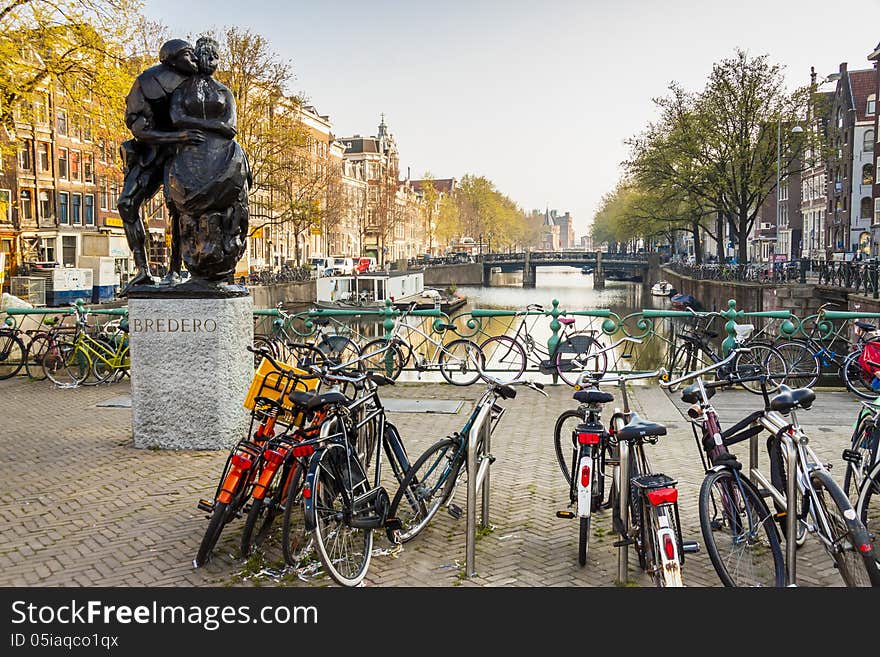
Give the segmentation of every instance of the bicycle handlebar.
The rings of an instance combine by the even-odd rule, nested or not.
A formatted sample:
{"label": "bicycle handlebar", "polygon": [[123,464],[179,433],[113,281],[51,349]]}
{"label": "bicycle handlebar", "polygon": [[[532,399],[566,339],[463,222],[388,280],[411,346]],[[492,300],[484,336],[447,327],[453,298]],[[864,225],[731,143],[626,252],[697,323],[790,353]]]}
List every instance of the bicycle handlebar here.
{"label": "bicycle handlebar", "polygon": [[603,376],[598,378],[592,376],[586,372],[580,375],[577,384],[582,387],[586,387],[621,383],[625,383],[629,381],[654,378],[661,378],[668,375],[668,371],[663,367],[654,371],[628,374],[620,374],[610,377]]}

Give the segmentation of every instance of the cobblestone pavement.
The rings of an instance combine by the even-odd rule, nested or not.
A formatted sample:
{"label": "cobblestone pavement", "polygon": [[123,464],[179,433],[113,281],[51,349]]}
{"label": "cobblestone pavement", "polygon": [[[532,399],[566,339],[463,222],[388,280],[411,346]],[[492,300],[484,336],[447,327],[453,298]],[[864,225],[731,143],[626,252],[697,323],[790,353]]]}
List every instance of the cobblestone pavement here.
{"label": "cobblestone pavement", "polygon": [[[244,563],[236,556],[242,521],[229,524],[209,565],[195,571],[190,565],[208,521],[195,507],[199,497],[211,497],[226,455],[222,452],[176,452],[133,449],[129,409],[95,407],[99,402],[128,393],[128,384],[69,390],[19,377],[0,383],[0,443],[3,455],[0,470],[0,586],[121,586],[330,585],[326,575],[302,579],[295,573],[279,573],[280,547],[270,544],[262,557]],[[562,410],[574,406],[567,386],[548,386],[549,400],[525,388],[511,401],[492,441],[497,460],[491,471],[491,529],[477,541],[477,577],[464,579],[465,521],[442,512],[421,536],[393,555],[384,535],[377,538],[374,558],[365,583],[370,586],[612,586],[618,574],[608,511],[596,515],[588,565],[581,569],[576,562],[577,521],[556,519],[555,512],[566,508],[567,489],[554,457],[552,435],[555,419]],[[669,434],[649,450],[654,469],[678,478],[684,535],[702,542],[697,515],[697,496],[703,473],[696,446],[676,402],[658,388],[636,388],[633,404],[641,416],[669,425]],[[459,414],[392,413],[390,418],[399,428],[413,459],[427,446],[460,426],[483,387],[458,388],[446,385],[413,383],[384,390],[385,397],[459,399],[466,401]],[[821,392],[813,411],[800,414],[821,457],[835,464],[832,474],[842,479],[841,451],[849,442],[849,431],[858,406],[845,392]],[[801,585],[840,586],[842,581],[816,539],[811,537],[799,552],[798,573]],[[758,399],[745,392],[725,392],[714,398],[727,425],[754,409]],[[705,551],[687,557],[683,578],[691,587],[720,585]],[[651,585],[630,556],[631,585]],[[464,509],[463,490],[456,501]]]}

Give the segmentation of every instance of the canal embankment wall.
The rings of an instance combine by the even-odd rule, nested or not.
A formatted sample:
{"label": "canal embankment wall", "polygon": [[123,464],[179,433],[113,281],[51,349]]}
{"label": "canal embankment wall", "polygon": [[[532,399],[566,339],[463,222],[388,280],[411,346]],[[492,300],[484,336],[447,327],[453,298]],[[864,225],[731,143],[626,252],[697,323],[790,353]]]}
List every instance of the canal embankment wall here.
{"label": "canal embankment wall", "polygon": [[479,286],[483,284],[483,265],[479,263],[470,263],[466,264],[430,266],[424,270],[424,284],[429,287],[468,286]]}
{"label": "canal embankment wall", "polygon": [[253,299],[253,307],[257,309],[276,307],[278,303],[291,304],[308,304],[316,301],[316,280],[285,283],[277,283],[266,285],[253,285],[248,287]]}

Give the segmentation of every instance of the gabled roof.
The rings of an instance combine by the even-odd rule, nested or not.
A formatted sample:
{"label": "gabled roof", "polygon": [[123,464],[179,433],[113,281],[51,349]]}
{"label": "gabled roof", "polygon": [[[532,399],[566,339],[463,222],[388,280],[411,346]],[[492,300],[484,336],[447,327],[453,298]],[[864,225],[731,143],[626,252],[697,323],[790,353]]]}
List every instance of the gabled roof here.
{"label": "gabled roof", "polygon": [[346,147],[345,153],[379,153],[378,139],[371,137],[342,137],[337,139]]}
{"label": "gabled roof", "polygon": [[872,69],[867,70],[851,71],[849,75],[857,121],[864,121],[869,120],[866,115],[868,95],[877,94],[878,84],[876,72]]}
{"label": "gabled roof", "polygon": [[[450,193],[453,191],[455,184],[455,178],[448,178],[446,179],[434,179],[431,181],[436,191],[443,193]],[[423,191],[426,181],[424,180],[413,180],[411,182],[412,188],[418,192]]]}

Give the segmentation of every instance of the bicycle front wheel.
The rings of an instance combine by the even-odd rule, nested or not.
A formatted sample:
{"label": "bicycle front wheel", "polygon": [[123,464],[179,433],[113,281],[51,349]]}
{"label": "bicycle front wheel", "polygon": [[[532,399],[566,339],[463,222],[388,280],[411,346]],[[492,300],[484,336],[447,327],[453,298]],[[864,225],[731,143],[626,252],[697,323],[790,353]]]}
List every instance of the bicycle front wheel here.
{"label": "bicycle front wheel", "polygon": [[560,378],[570,386],[576,385],[581,374],[587,372],[600,379],[604,374],[607,368],[607,358],[602,345],[588,333],[581,332],[572,334],[558,344],[555,353],[555,368]]}
{"label": "bicycle front wheel", "polygon": [[400,528],[388,531],[389,540],[396,543],[405,543],[416,537],[430,522],[442,505],[447,502],[463,469],[464,458],[461,441],[449,438],[437,442],[422,454],[408,471],[392,501],[389,513],[390,517],[399,519]]}
{"label": "bicycle front wheel", "polygon": [[358,461],[347,454],[345,448],[337,444],[324,449],[319,455],[310,492],[313,498],[315,527],[314,532],[318,554],[326,571],[339,584],[350,587],[357,586],[365,577],[371,558],[373,539],[373,529],[356,528],[349,523],[352,513],[352,495],[363,494],[367,481]]}
{"label": "bicycle front wheel", "polygon": [[24,364],[26,359],[25,355],[26,349],[23,343],[17,336],[10,332],[4,332],[0,334],[0,380],[7,379],[17,374]]}
{"label": "bicycle front wheel", "polygon": [[699,496],[699,515],[702,534],[711,561],[722,583],[729,587],[781,587],[785,585],[784,559],[779,536],[772,515],[760,495],[748,481],[727,469],[708,473],[703,482]]}
{"label": "bicycle front wheel", "polygon": [[[875,552],[867,531],[850,504],[843,490],[839,488],[827,472],[815,471],[810,477],[821,514],[827,518],[831,535],[825,537],[831,543],[825,546],[835,563],[847,587],[863,587],[880,586],[880,566],[875,557]],[[822,533],[821,520],[817,517]]]}
{"label": "bicycle front wheel", "polygon": [[364,371],[376,373],[397,380],[404,366],[405,358],[401,348],[395,343],[380,338],[366,343],[361,351]]}
{"label": "bicycle front wheel", "polygon": [[490,376],[505,382],[517,380],[525,371],[527,360],[525,350],[517,341],[508,336],[494,336],[481,343],[480,348],[485,358],[485,368]]}
{"label": "bicycle front wheel", "polygon": [[441,374],[451,384],[461,386],[471,385],[481,378],[481,373],[485,368],[485,358],[479,346],[475,343],[466,339],[456,339],[441,347],[438,362]]}
{"label": "bicycle front wheel", "polygon": [[845,386],[854,394],[863,399],[873,399],[880,395],[880,389],[874,389],[875,376],[865,370],[859,361],[861,355],[861,351],[855,351],[848,355],[841,369],[841,373]]}
{"label": "bicycle front wheel", "polygon": [[785,363],[787,372],[784,383],[793,388],[811,388],[818,380],[821,369],[821,364],[818,356],[803,342],[791,340],[775,344],[776,349],[782,357]]}
{"label": "bicycle front wheel", "polygon": [[[785,379],[781,378],[787,374],[786,364],[781,354],[770,344],[754,342],[746,344],[752,351],[738,354],[733,363],[734,376],[748,377],[762,375],[776,375],[780,377],[768,380],[765,385],[768,391],[776,391]],[[747,390],[755,394],[762,394],[762,386],[760,380],[744,381],[741,385]]]}

